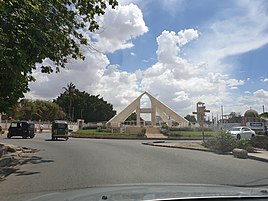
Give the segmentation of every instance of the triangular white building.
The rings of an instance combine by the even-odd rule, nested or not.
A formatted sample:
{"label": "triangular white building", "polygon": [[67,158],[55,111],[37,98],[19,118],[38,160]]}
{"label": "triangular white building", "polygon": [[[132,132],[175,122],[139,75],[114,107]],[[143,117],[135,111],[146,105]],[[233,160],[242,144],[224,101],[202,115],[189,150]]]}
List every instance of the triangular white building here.
{"label": "triangular white building", "polygon": [[[156,114],[161,117],[164,122],[168,124],[168,126],[172,126],[170,120],[170,118],[174,121],[178,123],[181,127],[187,127],[189,124],[188,120],[187,120],[181,116],[164,104],[151,95],[147,92],[144,92],[130,104],[118,114],[116,115],[111,119],[107,122],[107,125],[113,127],[120,127],[123,122],[134,112],[136,112],[137,116],[137,120],[136,124],[137,126],[141,126],[140,117],[141,113],[150,113],[151,115],[151,126],[155,127],[156,125]],[[149,108],[141,108],[140,105],[141,99],[144,95],[148,96],[151,103],[151,107]]]}

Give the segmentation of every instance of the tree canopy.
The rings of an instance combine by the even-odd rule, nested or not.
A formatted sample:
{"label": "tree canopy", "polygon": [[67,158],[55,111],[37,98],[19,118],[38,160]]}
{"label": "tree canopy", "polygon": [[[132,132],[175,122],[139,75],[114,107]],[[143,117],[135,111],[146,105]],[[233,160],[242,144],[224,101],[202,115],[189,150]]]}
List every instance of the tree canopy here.
{"label": "tree canopy", "polygon": [[[91,95],[87,93],[84,91],[82,92],[77,89],[73,83],[69,83],[66,88],[64,87],[65,91],[58,96],[54,101],[56,103],[61,107],[66,114],[68,114],[70,120],[75,121],[78,119],[84,119],[86,123],[89,122],[94,122],[107,121],[111,118],[117,113],[113,110],[113,106],[98,95],[97,96]],[[71,94],[70,92],[70,88],[72,92]]]}
{"label": "tree canopy", "polygon": [[[59,72],[60,68],[65,66],[69,59],[85,59],[80,48],[83,45],[89,45],[89,42],[82,32],[87,29],[92,32],[100,27],[96,20],[96,15],[103,15],[108,5],[114,8],[118,4],[116,0],[23,0],[7,0],[9,1],[0,0],[0,112],[6,112],[12,106],[29,90],[28,83],[35,80],[32,74],[33,70],[36,69],[36,64],[41,64],[40,67],[43,73],[51,73],[53,70]],[[51,65],[42,65],[45,58],[51,60]]]}
{"label": "tree canopy", "polygon": [[185,119],[192,123],[196,123],[197,121],[194,115],[189,115],[189,114],[183,118],[185,118]]}
{"label": "tree canopy", "polygon": [[27,120],[40,121],[38,120],[45,121],[52,121],[56,119],[65,119],[66,115],[60,107],[55,103],[49,101],[41,100],[35,100],[35,101],[27,99],[22,99],[22,100],[12,108],[14,109],[10,111],[8,115],[14,119]]}
{"label": "tree canopy", "polygon": [[264,118],[268,118],[268,112],[264,112],[259,115],[259,116]]}

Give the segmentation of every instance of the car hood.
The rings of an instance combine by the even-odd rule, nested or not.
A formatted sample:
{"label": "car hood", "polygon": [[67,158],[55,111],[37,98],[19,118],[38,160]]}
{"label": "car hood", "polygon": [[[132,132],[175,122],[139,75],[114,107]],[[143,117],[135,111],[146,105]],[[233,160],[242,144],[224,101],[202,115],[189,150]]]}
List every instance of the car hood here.
{"label": "car hood", "polygon": [[107,200],[119,200],[117,201],[126,200],[148,200],[162,200],[183,199],[189,199],[212,198],[230,198],[253,197],[259,197],[268,198],[268,187],[258,188],[246,187],[239,187],[220,185],[180,184],[134,184],[130,185],[118,185],[99,187],[94,187],[74,190],[68,191],[63,191],[47,194],[28,200],[29,201],[61,201],[66,200],[70,201]]}

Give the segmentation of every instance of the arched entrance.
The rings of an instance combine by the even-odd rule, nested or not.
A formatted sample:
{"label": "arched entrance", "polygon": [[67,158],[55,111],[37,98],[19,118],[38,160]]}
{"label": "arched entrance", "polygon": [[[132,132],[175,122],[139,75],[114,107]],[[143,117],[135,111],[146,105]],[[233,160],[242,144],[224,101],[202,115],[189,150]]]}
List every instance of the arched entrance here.
{"label": "arched entrance", "polygon": [[[136,126],[141,127],[141,123],[140,118],[142,114],[149,114],[151,118],[151,126],[154,127],[156,126],[156,114],[158,114],[164,122],[168,124],[168,126],[172,126],[171,123],[170,119],[171,119],[176,122],[180,125],[184,127],[188,126],[188,121],[164,104],[151,95],[147,92],[144,92],[123,110],[118,114],[108,121],[107,124],[108,125],[112,127],[120,127],[123,122],[135,111],[137,115]],[[151,104],[146,104],[142,105],[144,101],[140,101],[146,99],[146,97],[148,97],[146,102]],[[145,96],[144,98],[142,97]]]}

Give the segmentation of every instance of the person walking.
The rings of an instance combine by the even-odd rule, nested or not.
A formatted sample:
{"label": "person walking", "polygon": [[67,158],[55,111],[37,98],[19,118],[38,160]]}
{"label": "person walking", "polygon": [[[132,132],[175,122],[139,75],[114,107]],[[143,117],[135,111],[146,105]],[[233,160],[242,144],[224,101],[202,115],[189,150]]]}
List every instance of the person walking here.
{"label": "person walking", "polygon": [[264,126],[264,133],[267,137],[268,135],[268,133],[267,126]]}
{"label": "person walking", "polygon": [[44,128],[43,122],[40,126],[40,133],[42,133]]}

